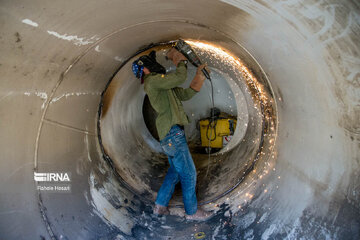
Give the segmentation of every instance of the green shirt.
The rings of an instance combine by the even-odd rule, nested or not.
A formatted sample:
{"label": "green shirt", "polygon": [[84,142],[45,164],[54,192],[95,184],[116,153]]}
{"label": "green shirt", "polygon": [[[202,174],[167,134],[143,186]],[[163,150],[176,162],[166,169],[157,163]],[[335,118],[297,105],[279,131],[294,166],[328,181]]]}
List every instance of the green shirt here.
{"label": "green shirt", "polygon": [[190,99],[198,92],[189,87],[185,89],[177,86],[182,84],[186,81],[187,75],[187,68],[184,62],[181,61],[178,65],[175,72],[167,74],[163,74],[151,73],[144,76],[144,89],[148,96],[152,106],[157,113],[156,126],[160,140],[164,138],[174,124],[185,125],[189,123],[189,119],[184,110],[182,102]]}

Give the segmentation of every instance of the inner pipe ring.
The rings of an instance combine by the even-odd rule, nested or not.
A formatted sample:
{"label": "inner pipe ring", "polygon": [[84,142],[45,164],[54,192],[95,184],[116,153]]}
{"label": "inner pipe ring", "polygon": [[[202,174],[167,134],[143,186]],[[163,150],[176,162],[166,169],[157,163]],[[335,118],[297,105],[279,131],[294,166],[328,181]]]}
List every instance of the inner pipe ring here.
{"label": "inner pipe ring", "polygon": [[[269,156],[273,146],[276,127],[275,120],[274,102],[268,83],[263,84],[258,81],[239,59],[230,55],[230,60],[234,63],[229,63],[229,59],[221,59],[225,62],[227,61],[234,69],[239,68],[237,74],[243,75],[247,72],[240,82],[244,83],[241,90],[247,97],[246,102],[254,104],[251,117],[253,121],[248,122],[253,126],[247,126],[245,132],[240,141],[235,144],[231,148],[212,155],[214,162],[230,161],[236,156],[248,158],[248,161],[243,161],[242,166],[238,169],[233,181],[225,188],[222,186],[220,191],[206,182],[204,176],[204,169],[208,168],[210,163],[206,158],[197,156],[193,157],[198,170],[198,189],[197,193],[200,205],[214,202],[219,199],[230,193],[240,185],[249,173],[253,170],[256,163],[263,156]],[[111,109],[107,106],[109,103],[108,91],[112,84],[120,81],[124,87],[123,79],[132,78],[132,74],[129,65],[135,58],[154,49],[160,52],[169,47],[172,41],[168,41],[149,45],[139,50],[126,60],[108,83],[101,96],[101,102],[99,106],[97,127],[98,129],[98,139],[100,144],[104,159],[110,166],[114,172],[118,180],[122,183],[134,194],[149,203],[155,200],[156,189],[160,188],[164,174],[153,180],[144,179],[144,175],[136,176],[135,171],[131,171],[131,166],[126,166],[126,161],[120,160],[111,148],[111,144],[109,141],[104,144],[103,129],[113,124],[106,125],[106,116]],[[153,174],[166,173],[167,165],[167,160],[148,131],[140,140],[136,138],[139,144],[137,149],[147,149],[142,152],[145,157],[141,163],[148,162],[146,166],[150,169],[151,174],[148,174],[153,178]],[[213,45],[203,42],[193,42],[193,47],[199,52],[199,56],[203,57],[212,50],[227,52],[220,48],[216,49]],[[171,206],[178,207],[182,207],[181,195],[177,189],[170,203]],[[212,175],[224,174],[223,180],[230,170],[225,168],[220,171],[214,168],[210,171]],[[127,83],[131,85],[138,84],[135,79],[130,79]],[[255,137],[252,143],[246,143],[250,136]],[[139,189],[138,186],[143,186],[148,184],[147,188]],[[234,71],[230,79],[236,78],[236,74]],[[114,96],[114,88],[110,97],[116,99]],[[261,79],[267,79],[263,73]],[[139,89],[139,85],[135,85],[134,89]],[[208,44],[208,49],[202,44]],[[240,64],[240,65],[234,68],[234,64]],[[156,158],[157,160],[156,164],[153,164]],[[104,118],[104,108],[106,113]],[[258,122],[253,120],[258,118]],[[219,184],[219,179],[215,183]],[[152,171],[155,168],[157,172]],[[266,139],[269,141],[265,144]],[[234,88],[234,84],[230,87]],[[272,137],[272,141],[268,140]],[[122,144],[114,144],[118,146]],[[205,189],[201,193],[201,189]],[[209,192],[212,194],[205,194]]]}

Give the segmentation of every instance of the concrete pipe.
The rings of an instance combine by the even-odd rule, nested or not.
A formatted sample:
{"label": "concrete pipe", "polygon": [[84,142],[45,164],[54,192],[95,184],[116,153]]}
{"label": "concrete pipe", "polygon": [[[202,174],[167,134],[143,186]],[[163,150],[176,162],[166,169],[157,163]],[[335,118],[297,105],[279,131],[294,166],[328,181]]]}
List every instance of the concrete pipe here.
{"label": "concrete pipe", "polygon": [[[360,239],[359,91],[360,71],[360,4],[356,1],[311,0],[261,1],[121,1],[30,1],[1,1],[0,25],[1,121],[1,152],[0,239]],[[238,120],[231,142],[219,151],[209,154],[199,151],[197,120],[208,116],[211,105],[209,81],[194,98],[183,104],[192,122],[185,130],[197,169],[197,194],[200,207],[215,213],[213,218],[205,222],[185,221],[179,185],[169,205],[171,215],[157,217],[152,214],[153,202],[169,165],[156,138],[152,120],[153,114],[141,85],[132,74],[130,66],[134,58],[153,49],[157,50],[157,57],[170,72],[175,67],[163,57],[171,42],[181,38],[188,40],[212,71],[215,105]],[[196,69],[189,65],[188,82]]]}

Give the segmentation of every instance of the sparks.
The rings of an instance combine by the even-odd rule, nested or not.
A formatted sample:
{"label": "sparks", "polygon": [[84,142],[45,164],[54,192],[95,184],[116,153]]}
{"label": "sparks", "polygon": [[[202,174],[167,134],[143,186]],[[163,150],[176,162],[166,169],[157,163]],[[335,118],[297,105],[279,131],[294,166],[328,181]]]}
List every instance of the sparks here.
{"label": "sparks", "polygon": [[268,99],[265,94],[265,91],[262,86],[251,72],[239,59],[220,47],[209,43],[199,42],[201,41],[186,40],[187,43],[198,48],[202,49],[211,54],[221,58],[223,61],[234,66],[238,69],[239,69],[249,86],[253,88],[259,93],[259,97],[262,101],[266,102]]}

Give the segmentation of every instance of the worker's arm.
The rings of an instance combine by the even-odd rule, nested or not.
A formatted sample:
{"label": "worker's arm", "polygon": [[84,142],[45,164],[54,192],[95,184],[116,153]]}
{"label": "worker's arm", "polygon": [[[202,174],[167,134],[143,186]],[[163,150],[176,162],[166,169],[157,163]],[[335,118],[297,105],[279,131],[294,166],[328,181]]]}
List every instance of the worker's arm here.
{"label": "worker's arm", "polygon": [[200,91],[201,88],[204,82],[205,78],[204,74],[202,72],[202,68],[203,70],[206,66],[206,64],[202,64],[197,68],[197,72],[195,76],[190,85],[190,88],[194,89],[196,91]]}
{"label": "worker's arm", "polygon": [[194,78],[191,83],[189,88],[185,89],[178,87],[174,88],[174,90],[176,94],[181,101],[185,101],[190,99],[198,92],[199,92],[204,82],[205,78],[204,74],[202,73],[202,69],[206,67],[206,64],[202,64],[204,65],[199,66],[197,70],[197,72]]}
{"label": "worker's arm", "polygon": [[190,87],[185,89],[180,87],[176,87],[175,89],[174,87],[174,91],[179,99],[182,101],[186,101],[192,98],[198,91],[197,91]]}
{"label": "worker's arm", "polygon": [[169,89],[174,88],[182,84],[186,81],[187,75],[187,68],[184,62],[182,61],[178,63],[178,64],[175,72],[167,74],[162,75],[158,75],[157,77],[150,79],[152,80],[148,83],[150,84],[152,88],[159,89]]}

